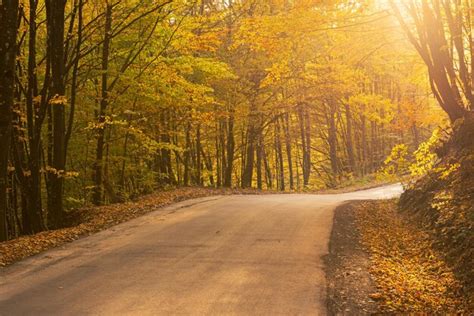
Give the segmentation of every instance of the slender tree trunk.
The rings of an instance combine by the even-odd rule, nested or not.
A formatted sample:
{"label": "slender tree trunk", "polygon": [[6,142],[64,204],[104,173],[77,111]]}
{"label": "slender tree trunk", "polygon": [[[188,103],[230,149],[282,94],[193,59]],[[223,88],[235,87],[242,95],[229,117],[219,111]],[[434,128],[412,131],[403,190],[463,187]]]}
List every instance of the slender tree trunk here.
{"label": "slender tree trunk", "polygon": [[264,189],[263,188],[263,181],[262,166],[263,146],[264,146],[263,141],[263,136],[260,132],[260,135],[258,136],[257,153],[257,162],[256,160],[257,167],[256,165],[257,171],[257,188],[260,190]]}
{"label": "slender tree trunk", "polygon": [[[68,146],[72,135],[74,123],[75,116],[75,112],[77,97],[77,92],[79,65],[82,45],[83,43],[83,29],[84,19],[83,14],[84,0],[78,0],[78,10],[77,43],[75,48],[75,52],[74,56],[75,60],[73,66],[72,74],[71,91],[71,96],[70,109],[68,119],[67,129],[65,139],[65,152],[67,152]],[[67,155],[65,158],[67,159]]]}
{"label": "slender tree trunk", "polygon": [[414,142],[415,148],[418,148],[420,145],[420,134],[417,126],[415,125],[417,124],[413,124],[412,131],[413,129]]}
{"label": "slender tree trunk", "polygon": [[275,124],[275,148],[278,168],[279,188],[280,191],[285,191],[286,187],[285,186],[285,177],[284,166],[283,153],[281,141],[281,129],[279,120],[277,120]]}
{"label": "slender tree trunk", "polygon": [[[37,80],[36,45],[37,30],[36,20],[37,0],[30,0],[29,25],[28,70],[28,81],[26,99],[26,112],[28,136],[29,148],[29,154],[28,165],[30,176],[22,181],[22,190],[26,193],[23,197],[29,200],[24,202],[27,207],[23,209],[23,233],[30,234],[36,233],[44,229],[42,204],[41,185],[41,175],[40,171],[41,167],[41,129],[42,123],[38,116],[40,116],[39,109],[35,109],[34,98],[38,95]],[[24,161],[26,148],[20,155]],[[23,161],[18,161],[19,164],[23,164]],[[50,192],[50,187],[47,192]],[[20,143],[18,147],[22,146]]]}
{"label": "slender tree trunk", "polygon": [[311,123],[311,119],[310,112],[307,108],[306,113],[305,117],[304,115],[306,130],[305,128],[306,146],[305,154],[306,156],[306,186],[310,185],[309,184],[310,179],[311,175],[311,164],[312,154],[311,156],[312,148],[312,144]]}
{"label": "slender tree trunk", "polygon": [[[367,126],[367,120],[364,114],[363,113],[360,117],[361,123],[361,150],[362,160],[361,158],[362,166],[362,175],[366,175],[368,171],[368,157],[369,151],[368,147]],[[365,109],[362,110],[365,111]]]}
{"label": "slender tree trunk", "polygon": [[225,141],[222,140],[225,138],[223,124],[220,120],[216,123],[216,135],[215,139],[216,159],[216,171],[217,179],[216,186],[219,188],[223,186],[223,170],[225,169],[224,165],[225,157],[224,158],[225,153],[224,149],[223,149]]}
{"label": "slender tree trunk", "polygon": [[201,140],[201,127],[202,126],[198,125],[196,131],[196,179],[197,185],[201,186],[203,184],[202,179],[202,158],[201,153],[202,149]]}
{"label": "slender tree trunk", "polygon": [[351,171],[352,172],[356,174],[354,175],[359,175],[356,164],[356,160],[354,151],[353,134],[353,123],[352,112],[351,108],[349,104],[345,104],[346,120],[347,131],[346,142],[348,156],[349,164]]}
{"label": "slender tree trunk", "polygon": [[370,154],[370,167],[369,169],[370,173],[373,173],[375,169],[375,164],[377,153],[377,145],[376,126],[377,128],[376,122],[371,121],[371,135]]}
{"label": "slender tree trunk", "polygon": [[191,125],[189,122],[186,127],[186,143],[184,157],[184,186],[189,186],[190,180],[190,172],[191,152],[191,134],[190,136]]}
{"label": "slender tree trunk", "polygon": [[289,181],[290,189],[293,190],[295,189],[294,180],[293,163],[292,150],[290,129],[290,125],[289,114],[287,113],[284,117],[284,125],[285,135],[286,149],[288,164],[289,177]]}
{"label": "slender tree trunk", "polygon": [[329,112],[327,117],[328,119],[328,134],[329,152],[329,156],[331,164],[332,178],[333,179],[332,184],[336,186],[336,180],[338,176],[339,172],[338,164],[337,149],[337,138],[336,115],[336,111],[337,111],[335,103],[332,101],[328,104],[329,108]]}
{"label": "slender tree trunk", "polygon": [[104,40],[102,51],[102,64],[101,68],[102,72],[101,85],[101,94],[98,118],[97,137],[96,156],[94,169],[95,169],[94,179],[95,187],[93,198],[94,204],[99,205],[103,203],[103,183],[104,185],[103,172],[104,149],[106,126],[106,113],[109,101],[108,80],[109,76],[108,73],[112,26],[112,13],[113,5],[107,2],[105,17]]}
{"label": "slender tree trunk", "polygon": [[201,154],[206,168],[209,173],[209,182],[211,186],[211,187],[215,187],[216,183],[214,177],[213,163],[210,154],[206,154],[203,147],[201,147]]}
{"label": "slender tree trunk", "polygon": [[303,109],[303,105],[300,105],[298,109],[300,128],[302,144],[303,158],[302,166],[303,180],[303,184],[306,188],[309,184],[310,177],[311,171],[311,137],[310,122],[309,113]]}
{"label": "slender tree trunk", "polygon": [[255,137],[256,139],[255,130],[255,126],[251,122],[247,132],[247,141],[245,165],[243,172],[242,179],[242,188],[248,188],[252,187],[253,173],[254,169],[255,153]]}
{"label": "slender tree trunk", "polygon": [[235,149],[234,125],[234,115],[233,111],[230,115],[228,122],[227,137],[227,146],[226,144],[227,159],[225,169],[224,186],[228,188],[232,187],[232,177],[234,161]]}

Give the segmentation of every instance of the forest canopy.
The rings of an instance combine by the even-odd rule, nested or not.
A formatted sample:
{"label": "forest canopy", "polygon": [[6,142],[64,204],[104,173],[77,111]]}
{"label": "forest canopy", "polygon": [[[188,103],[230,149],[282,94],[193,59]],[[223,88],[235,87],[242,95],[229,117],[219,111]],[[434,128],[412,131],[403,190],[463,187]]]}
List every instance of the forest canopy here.
{"label": "forest canopy", "polygon": [[[462,116],[472,98],[472,62],[456,32],[465,34],[455,16],[464,16],[461,8],[442,0],[443,6],[405,5],[400,1],[248,0],[150,1],[122,0],[1,0],[0,8],[0,240],[62,226],[68,210],[92,203],[99,205],[124,201],[161,189],[180,186],[236,187],[286,191],[307,191],[335,187],[373,177],[408,172],[407,164],[418,159],[414,153],[430,139],[435,128]],[[437,56],[440,46],[429,45],[430,32],[441,32],[447,25],[429,28],[439,14],[447,17],[452,36],[443,39],[449,44],[448,56]],[[435,71],[440,64],[447,70],[444,75]],[[448,62],[454,55],[458,57],[456,65]]]}

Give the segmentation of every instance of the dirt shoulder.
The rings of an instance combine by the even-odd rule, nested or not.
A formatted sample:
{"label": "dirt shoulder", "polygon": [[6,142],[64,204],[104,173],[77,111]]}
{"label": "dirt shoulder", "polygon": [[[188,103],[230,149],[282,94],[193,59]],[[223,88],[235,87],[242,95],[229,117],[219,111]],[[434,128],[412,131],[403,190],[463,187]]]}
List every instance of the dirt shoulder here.
{"label": "dirt shoulder", "polygon": [[342,314],[351,315],[355,314],[416,313],[453,314],[469,314],[473,312],[472,293],[468,293],[445,260],[445,256],[437,250],[435,237],[420,228],[405,214],[400,214],[396,200],[349,203],[336,210],[333,230],[330,242],[330,253],[327,258],[328,300],[328,310],[333,314]]}
{"label": "dirt shoulder", "polygon": [[377,290],[369,272],[370,266],[370,259],[368,254],[363,248],[360,233],[357,227],[356,220],[356,209],[362,205],[362,202],[345,203],[335,210],[334,221],[329,247],[329,253],[325,258],[327,282],[327,305],[329,314],[334,315],[349,315],[372,314],[378,311],[378,306],[369,296]]}

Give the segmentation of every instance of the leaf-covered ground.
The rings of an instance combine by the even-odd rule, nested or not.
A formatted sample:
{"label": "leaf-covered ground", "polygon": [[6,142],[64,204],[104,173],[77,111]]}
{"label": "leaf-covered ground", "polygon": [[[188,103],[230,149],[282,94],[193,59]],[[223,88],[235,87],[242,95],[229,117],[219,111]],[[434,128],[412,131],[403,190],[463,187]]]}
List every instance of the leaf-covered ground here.
{"label": "leaf-covered ground", "polygon": [[474,312],[472,293],[466,293],[466,289],[458,279],[453,271],[444,260],[445,256],[436,249],[434,237],[421,229],[405,215],[399,213],[396,201],[387,201],[383,202],[369,202],[361,204],[356,210],[356,225],[360,233],[361,241],[370,256],[370,271],[378,290],[368,296],[378,303],[381,312],[416,313],[420,312],[441,314],[450,313],[469,314]]}
{"label": "leaf-covered ground", "polygon": [[63,229],[43,232],[35,235],[25,236],[6,242],[0,244],[0,266],[6,266],[30,256],[75,240],[83,236],[89,235],[106,229],[118,224],[125,222],[174,203],[191,199],[219,195],[242,194],[261,194],[262,192],[251,190],[234,190],[195,188],[180,188],[167,191],[161,191],[142,198],[138,201],[99,207],[84,208],[68,214],[69,220],[69,227]]}

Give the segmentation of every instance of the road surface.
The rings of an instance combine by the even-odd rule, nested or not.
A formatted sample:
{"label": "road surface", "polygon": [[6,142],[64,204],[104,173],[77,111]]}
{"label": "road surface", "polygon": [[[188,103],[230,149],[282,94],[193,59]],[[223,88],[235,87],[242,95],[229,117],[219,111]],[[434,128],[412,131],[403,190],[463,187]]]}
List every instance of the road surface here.
{"label": "road surface", "polygon": [[325,315],[326,284],[322,257],[327,254],[334,209],[345,201],[354,200],[391,198],[400,194],[402,190],[399,184],[370,190],[338,195],[274,195],[214,197],[184,202],[161,210],[84,239],[20,262],[0,271],[0,315]]}

